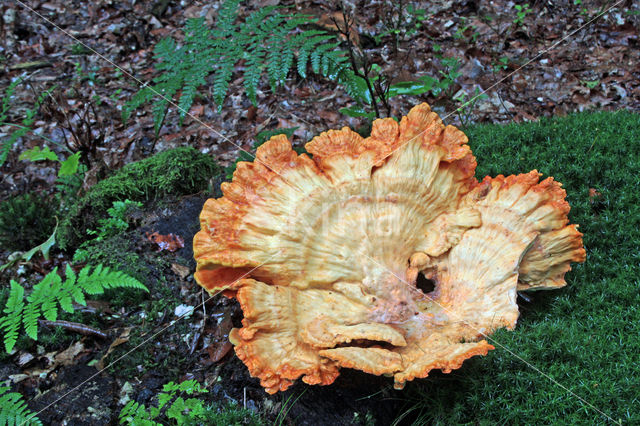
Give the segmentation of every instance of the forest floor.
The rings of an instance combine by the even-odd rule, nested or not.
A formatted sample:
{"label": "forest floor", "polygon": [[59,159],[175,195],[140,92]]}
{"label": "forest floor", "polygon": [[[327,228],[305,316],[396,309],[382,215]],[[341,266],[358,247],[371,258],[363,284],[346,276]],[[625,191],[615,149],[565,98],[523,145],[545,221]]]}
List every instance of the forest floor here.
{"label": "forest floor", "polygon": [[[122,107],[143,85],[157,76],[153,48],[165,36],[182,40],[187,18],[202,17],[213,26],[220,2],[48,1],[7,1],[0,6],[0,92],[9,108],[0,123],[0,139],[9,138],[45,90],[52,90],[34,116],[30,131],[16,141],[1,168],[0,201],[29,192],[50,194],[56,191],[57,163],[19,160],[22,151],[45,144],[60,156],[81,150],[85,169],[79,195],[121,167],[171,148],[190,146],[228,167],[238,156],[239,148],[252,151],[258,132],[293,127],[293,144],[302,145],[325,130],[348,126],[357,130],[367,126],[367,119],[340,114],[339,109],[355,104],[352,98],[333,82],[315,75],[303,79],[291,72],[283,86],[272,92],[264,77],[254,106],[243,92],[241,69],[236,70],[220,112],[205,88],[181,126],[175,108],[171,108],[156,136],[150,103],[136,110],[128,122],[121,121]],[[91,302],[90,309],[73,319],[93,324],[107,334],[106,340],[57,329],[37,342],[23,340],[12,354],[0,357],[0,377],[9,378],[11,387],[22,394],[35,412],[62,398],[59,402],[38,415],[45,424],[113,424],[123,403],[131,399],[149,405],[166,382],[193,379],[208,384],[211,401],[231,400],[259,413],[269,422],[276,420],[289,424],[348,424],[352,422],[386,424],[394,420],[404,403],[389,388],[389,380],[346,371],[333,386],[321,388],[297,385],[284,395],[268,397],[235,356],[226,336],[243,315],[236,302],[221,297],[207,304],[206,316],[201,309],[171,326],[186,307],[199,305],[204,295],[192,278],[195,267],[190,246],[199,225],[197,217],[206,198],[218,193],[221,176],[211,181],[207,192],[169,197],[144,204],[126,243],[148,269],[155,293],[143,304],[136,299],[113,301],[105,297]],[[402,117],[413,105],[426,101],[448,123],[466,128],[476,124],[528,122],[585,111],[640,111],[640,6],[627,0],[608,10],[615,2],[574,0],[553,2],[469,1],[404,2],[402,8],[383,0],[344,2],[356,21],[350,29],[358,42],[357,48],[392,82],[417,81],[422,76],[451,79],[443,92],[390,98],[388,116]],[[314,16],[322,28],[330,32],[342,15],[334,1],[242,1],[239,19],[266,5],[290,6],[296,11]],[[3,289],[12,278],[25,285],[35,283],[48,272],[71,261],[74,252],[53,247],[51,260],[36,258],[0,272]],[[171,252],[148,235],[180,235],[184,242]],[[140,348],[94,378],[97,363],[106,365],[139,344]],[[0,264],[7,262],[13,250],[0,247]],[[12,97],[5,96],[10,83],[21,77]],[[465,106],[461,100],[485,91],[485,95]],[[65,393],[89,377],[88,382],[66,397]],[[146,343],[145,338],[166,327],[164,331]]]}

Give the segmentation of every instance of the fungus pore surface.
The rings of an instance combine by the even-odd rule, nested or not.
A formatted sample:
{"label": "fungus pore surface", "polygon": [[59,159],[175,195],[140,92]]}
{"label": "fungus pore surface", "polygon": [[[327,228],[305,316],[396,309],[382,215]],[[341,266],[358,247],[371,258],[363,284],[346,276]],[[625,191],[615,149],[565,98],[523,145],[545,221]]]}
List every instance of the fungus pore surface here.
{"label": "fungus pore surface", "polygon": [[514,329],[518,316],[516,290],[556,289],[566,284],[564,277],[572,262],[583,262],[586,254],[576,225],[568,225],[569,208],[562,185],[549,177],[541,181],[537,171],[515,176],[474,179],[476,161],[461,130],[444,124],[426,103],[414,107],[399,123],[389,118],[374,121],[371,136],[364,138],[347,128],[322,133],[305,146],[313,158],[295,153],[285,135],[275,136],[258,148],[255,162],[240,162],[231,182],[222,184],[223,198],[207,200],[200,217],[201,227],[194,240],[197,282],[211,294],[220,291],[238,300],[244,313],[243,328],[233,330],[230,337],[238,356],[269,393],[286,390],[298,378],[309,384],[331,384],[343,367],[394,377],[396,388],[402,388],[406,381],[427,376],[432,368],[449,372],[474,355],[485,355],[493,347],[484,339],[498,328]]}

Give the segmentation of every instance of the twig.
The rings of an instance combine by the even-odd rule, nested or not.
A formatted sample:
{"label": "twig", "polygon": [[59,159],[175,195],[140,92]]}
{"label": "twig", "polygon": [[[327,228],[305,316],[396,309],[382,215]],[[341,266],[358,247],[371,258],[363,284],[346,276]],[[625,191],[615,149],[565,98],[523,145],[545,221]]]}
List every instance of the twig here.
{"label": "twig", "polygon": [[36,136],[48,142],[58,146],[65,150],[70,151],[67,147],[58,142],[47,137],[41,134],[35,132],[34,130],[24,126],[18,124],[6,122],[0,122],[0,126],[9,126],[18,128],[27,131],[35,136]]}
{"label": "twig", "polygon": [[73,322],[59,320],[57,321],[42,320],[38,320],[39,324],[44,326],[51,327],[61,327],[67,330],[80,334],[87,336],[91,336],[98,337],[104,339],[108,337],[106,333],[98,329],[84,324]]}
{"label": "twig", "polygon": [[36,69],[48,67],[52,67],[54,65],[53,64],[47,61],[28,61],[30,62],[25,62],[11,65],[9,66],[9,70],[15,70]]}
{"label": "twig", "polygon": [[496,94],[497,94],[499,101],[500,99],[501,104],[505,110],[505,111],[509,116],[512,121],[514,120],[514,117],[509,110],[505,105],[503,100],[499,92],[499,90],[496,90]]}
{"label": "twig", "polygon": [[194,333],[194,337],[192,341],[189,354],[192,355],[195,350],[197,345],[200,338],[204,333],[207,315],[206,310],[204,294],[204,290],[205,289],[201,288],[201,296],[203,312],[203,316],[201,320],[200,329]]}
{"label": "twig", "polygon": [[353,72],[358,77],[364,79],[371,97],[371,102],[375,112],[376,117],[380,119],[380,114],[377,102],[376,94],[371,84],[369,77],[369,72],[371,69],[365,54],[360,58],[362,62],[362,72],[357,63],[354,52],[354,46],[350,36],[350,29],[352,22],[350,15],[347,12],[343,2],[341,4],[341,9],[343,17],[344,29],[341,28],[336,18],[331,18],[340,33],[342,33],[346,40],[348,48],[349,57]]}

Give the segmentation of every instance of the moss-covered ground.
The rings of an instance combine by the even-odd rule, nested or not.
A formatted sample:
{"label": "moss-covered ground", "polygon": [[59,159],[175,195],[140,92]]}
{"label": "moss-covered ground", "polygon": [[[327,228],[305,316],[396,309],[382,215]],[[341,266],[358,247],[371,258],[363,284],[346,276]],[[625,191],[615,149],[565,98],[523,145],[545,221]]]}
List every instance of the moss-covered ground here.
{"label": "moss-covered ground", "polygon": [[72,249],[88,238],[86,234],[86,229],[96,229],[98,220],[105,217],[108,208],[112,207],[113,202],[127,200],[144,202],[169,197],[195,193],[206,189],[210,179],[220,171],[219,166],[212,158],[190,147],[183,147],[165,151],[140,161],[129,164],[110,177],[103,180],[94,186],[82,197],[70,206],[69,211],[64,214],[57,236],[58,244],[64,249]]}
{"label": "moss-covered ground", "polygon": [[409,399],[404,412],[407,417],[422,424],[606,424],[612,421],[640,425],[640,218],[640,115],[621,111],[614,113],[584,113],[556,119],[524,124],[474,126],[465,130],[478,163],[477,177],[523,173],[535,169],[562,182],[572,209],[570,215],[571,222],[580,224],[588,259],[567,274],[567,287],[556,291],[533,293],[531,303],[520,300],[521,314],[515,331],[500,331],[494,335],[496,349],[484,357],[467,360],[462,368],[449,374],[434,373],[429,378],[411,383],[400,397]]}

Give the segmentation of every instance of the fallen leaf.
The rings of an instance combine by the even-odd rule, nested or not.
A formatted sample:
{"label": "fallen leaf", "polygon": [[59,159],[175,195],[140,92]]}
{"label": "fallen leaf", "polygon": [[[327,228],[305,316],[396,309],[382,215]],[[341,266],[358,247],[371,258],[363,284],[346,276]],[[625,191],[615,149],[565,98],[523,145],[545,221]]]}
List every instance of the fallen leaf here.
{"label": "fallen leaf", "polygon": [[229,311],[225,311],[221,320],[213,333],[213,342],[206,347],[208,353],[210,358],[210,362],[214,363],[220,361],[231,349],[233,345],[229,341],[229,333],[233,327],[231,316]]}
{"label": "fallen leaf", "polygon": [[[360,45],[359,34],[357,30],[357,24],[352,15],[346,23],[342,12],[334,12],[332,13],[324,13],[318,16],[317,25],[325,29],[339,33],[340,37],[344,39],[347,38],[343,35],[348,24],[348,32],[350,40],[356,45]],[[311,11],[309,12],[313,13],[315,12]]]}
{"label": "fallen leaf", "polygon": [[25,367],[35,359],[34,355],[28,352],[22,352],[19,357],[17,363],[20,368],[24,368]]}
{"label": "fallen leaf", "polygon": [[337,112],[325,110],[320,110],[322,111],[318,111],[318,116],[327,122],[327,125],[332,125],[338,122],[340,116]]}
{"label": "fallen leaf", "polygon": [[172,271],[181,278],[184,279],[188,276],[189,276],[191,272],[189,267],[181,265],[176,263],[172,263],[171,266]]}
{"label": "fallen leaf", "polygon": [[209,355],[211,363],[219,362],[231,349],[233,346],[228,340],[223,342],[216,342],[208,345],[206,349]]}
{"label": "fallen leaf", "polygon": [[189,115],[198,117],[202,115],[204,112],[204,105],[194,105],[189,112]]}
{"label": "fallen leaf", "polygon": [[172,252],[174,252],[184,247],[184,240],[179,236],[172,233],[165,235],[159,234],[157,231],[150,234],[147,231],[146,235],[148,240],[158,245],[158,251],[166,250]]}
{"label": "fallen leaf", "polygon": [[81,341],[78,341],[70,346],[65,350],[57,354],[54,358],[56,364],[65,366],[73,364],[75,357],[85,349],[85,348]]}
{"label": "fallen leaf", "polygon": [[98,370],[102,370],[104,367],[104,362],[108,355],[118,346],[129,341],[130,337],[130,333],[133,327],[125,327],[119,337],[112,342],[104,356],[101,358],[97,365]]}
{"label": "fallen leaf", "polygon": [[26,374],[20,373],[18,374],[10,375],[8,376],[9,380],[13,383],[18,383],[31,377],[29,374]]}

